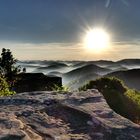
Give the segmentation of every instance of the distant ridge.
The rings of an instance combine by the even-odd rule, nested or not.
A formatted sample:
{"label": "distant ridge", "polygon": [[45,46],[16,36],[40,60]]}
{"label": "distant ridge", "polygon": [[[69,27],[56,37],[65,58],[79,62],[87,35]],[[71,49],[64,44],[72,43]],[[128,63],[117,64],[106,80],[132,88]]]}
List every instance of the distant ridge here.
{"label": "distant ridge", "polygon": [[99,61],[94,61],[94,64],[101,66],[106,66],[111,65],[115,63],[114,61],[104,60],[97,60]]}
{"label": "distant ridge", "polygon": [[90,80],[93,80],[97,78],[101,77],[101,75],[108,74],[106,73],[110,72],[110,70],[105,68],[102,68],[93,64],[88,64],[84,66],[73,70],[67,73],[63,74],[62,78],[65,85],[71,88],[72,89],[76,89],[84,84]]}
{"label": "distant ridge", "polygon": [[139,64],[140,66],[140,59],[124,59],[114,62],[120,64],[125,64],[129,65],[134,64],[132,65],[137,64]]}
{"label": "distant ridge", "polygon": [[93,73],[100,74],[109,72],[111,70],[104,68],[102,68],[96,65],[92,64],[87,64],[89,65],[86,65],[82,67],[75,69],[63,75],[67,77],[68,76],[76,76],[83,75],[87,73]]}
{"label": "distant ridge", "polygon": [[37,68],[39,69],[54,69],[66,67],[68,66],[65,64],[57,63],[59,64],[53,64],[48,66],[42,67]]}
{"label": "distant ridge", "polygon": [[109,74],[105,75],[108,76],[114,76],[124,81],[128,87],[133,88],[139,90],[140,90],[140,69],[133,69],[131,70],[119,71],[113,72]]}

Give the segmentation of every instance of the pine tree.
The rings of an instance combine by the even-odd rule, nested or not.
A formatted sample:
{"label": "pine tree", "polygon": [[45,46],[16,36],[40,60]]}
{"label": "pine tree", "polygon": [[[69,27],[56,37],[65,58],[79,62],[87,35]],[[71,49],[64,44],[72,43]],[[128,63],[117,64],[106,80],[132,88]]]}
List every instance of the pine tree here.
{"label": "pine tree", "polygon": [[14,58],[11,51],[9,50],[11,49],[7,49],[3,48],[2,51],[0,61],[0,66],[2,70],[3,68],[4,73],[4,77],[9,81],[7,82],[12,82],[14,78],[14,76],[20,72],[20,68],[21,67],[17,66],[16,67],[17,59]]}

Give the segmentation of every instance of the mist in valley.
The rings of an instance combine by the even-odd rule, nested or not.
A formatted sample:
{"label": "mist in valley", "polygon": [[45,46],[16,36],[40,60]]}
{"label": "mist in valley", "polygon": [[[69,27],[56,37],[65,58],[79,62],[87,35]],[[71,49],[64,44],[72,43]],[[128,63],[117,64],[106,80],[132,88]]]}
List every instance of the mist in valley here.
{"label": "mist in valley", "polygon": [[17,63],[23,68],[25,67],[26,68],[26,72],[33,73],[43,73],[46,75],[51,76],[55,76],[62,77],[62,80],[63,86],[67,87],[71,90],[76,90],[83,85],[91,80],[94,80],[101,77],[106,76],[114,76],[121,79],[130,87],[135,89],[140,90],[138,83],[140,83],[140,78],[139,80],[140,74],[140,60],[130,59],[124,59],[126,60],[116,61],[117,62],[103,60],[97,61],[22,61]]}

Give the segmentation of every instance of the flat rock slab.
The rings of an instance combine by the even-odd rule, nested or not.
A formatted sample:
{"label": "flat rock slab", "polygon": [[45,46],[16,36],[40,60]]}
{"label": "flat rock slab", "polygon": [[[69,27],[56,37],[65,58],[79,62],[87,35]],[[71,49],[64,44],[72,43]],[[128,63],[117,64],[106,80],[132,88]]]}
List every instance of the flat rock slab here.
{"label": "flat rock slab", "polygon": [[0,97],[0,140],[140,140],[140,126],[121,116],[117,114],[109,107],[104,98],[97,90],[94,89],[82,92],[64,93],[44,91],[32,92],[28,92],[19,94],[9,97]]}

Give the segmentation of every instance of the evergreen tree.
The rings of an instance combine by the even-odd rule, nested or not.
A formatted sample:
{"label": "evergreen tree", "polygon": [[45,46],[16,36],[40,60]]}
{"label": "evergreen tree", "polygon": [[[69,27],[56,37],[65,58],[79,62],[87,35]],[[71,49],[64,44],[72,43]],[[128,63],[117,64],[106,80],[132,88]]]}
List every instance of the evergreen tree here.
{"label": "evergreen tree", "polygon": [[4,76],[8,81],[9,82],[13,82],[13,80],[14,76],[20,72],[20,68],[21,67],[17,66],[16,67],[17,59],[14,58],[11,51],[9,50],[11,49],[7,49],[3,48],[2,51],[0,60],[0,64],[1,70],[2,68],[4,72]]}

